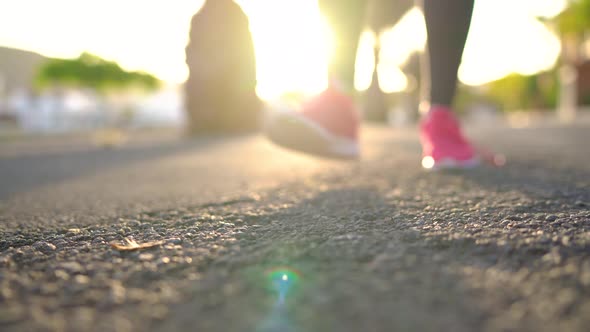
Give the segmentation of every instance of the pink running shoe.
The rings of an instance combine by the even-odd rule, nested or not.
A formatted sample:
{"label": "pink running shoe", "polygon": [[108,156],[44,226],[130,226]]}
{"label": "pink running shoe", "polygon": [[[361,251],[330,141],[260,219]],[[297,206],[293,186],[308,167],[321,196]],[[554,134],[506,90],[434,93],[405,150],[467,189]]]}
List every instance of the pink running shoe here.
{"label": "pink running shoe", "polygon": [[423,151],[422,166],[426,169],[470,168],[477,166],[479,163],[479,159],[473,147],[462,134],[459,123],[449,108],[440,106],[433,106],[430,111],[422,120],[420,126],[420,138]]}
{"label": "pink running shoe", "polygon": [[288,111],[278,111],[273,114],[266,125],[265,131],[270,140],[279,145],[286,148],[323,157],[350,159],[358,158],[360,154],[358,139],[358,133],[360,119],[352,98],[332,87],[326,90],[303,105],[300,112]]}

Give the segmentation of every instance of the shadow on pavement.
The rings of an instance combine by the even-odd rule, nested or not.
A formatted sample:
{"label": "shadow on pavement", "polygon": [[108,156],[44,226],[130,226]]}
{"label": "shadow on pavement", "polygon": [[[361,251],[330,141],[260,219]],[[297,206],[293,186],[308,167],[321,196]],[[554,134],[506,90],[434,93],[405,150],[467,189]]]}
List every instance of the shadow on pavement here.
{"label": "shadow on pavement", "polygon": [[27,156],[0,158],[0,169],[2,169],[2,186],[0,186],[0,199],[5,199],[16,193],[28,191],[45,185],[57,183],[71,179],[108,170],[114,168],[127,166],[131,164],[136,164],[140,173],[141,163],[147,163],[173,155],[187,153],[205,153],[206,149],[222,144],[244,139],[244,136],[232,136],[228,137],[206,137],[162,142],[148,145],[128,146],[112,149],[93,149],[84,151],[64,152],[58,152],[47,154],[42,153]]}
{"label": "shadow on pavement", "polygon": [[[565,327],[569,330],[582,330],[588,320],[584,313],[590,272],[590,217],[585,206],[578,200],[588,198],[588,192],[581,190],[559,176],[538,178],[519,163],[511,170],[483,170],[460,173],[422,173],[412,177],[386,176],[381,180],[385,185],[335,189],[320,192],[305,201],[270,214],[253,218],[249,221],[262,226],[237,237],[239,252],[210,266],[210,276],[224,274],[222,283],[244,290],[222,300],[211,319],[202,320],[203,328],[217,328],[230,331],[258,331],[256,322],[268,322],[265,310],[272,316],[272,292],[265,291],[261,281],[264,271],[274,267],[286,267],[302,272],[299,292],[286,299],[287,310],[282,312],[281,321],[289,323],[297,331],[423,330],[428,331],[448,330],[461,331],[512,329],[537,331]],[[173,316],[172,326],[188,326],[196,323],[188,316],[190,311],[199,312],[198,300]],[[201,289],[197,292],[214,293],[220,289]],[[431,190],[425,192],[422,183],[429,183]],[[233,263],[224,265],[226,259]]]}

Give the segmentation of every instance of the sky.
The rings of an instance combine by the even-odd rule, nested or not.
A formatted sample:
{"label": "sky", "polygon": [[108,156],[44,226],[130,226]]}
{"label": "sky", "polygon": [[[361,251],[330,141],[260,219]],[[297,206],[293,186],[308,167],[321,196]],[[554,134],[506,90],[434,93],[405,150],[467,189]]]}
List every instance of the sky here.
{"label": "sky", "polygon": [[[15,1],[0,1],[0,45],[35,51],[51,57],[75,57],[85,50],[116,62],[130,70],[145,70],[171,83],[182,83],[188,74],[184,61],[184,48],[187,42],[190,18],[202,6],[202,0],[51,0],[19,0]],[[264,98],[272,98],[288,91],[315,93],[324,88],[326,83],[326,67],[331,51],[331,33],[321,16],[314,0],[238,0],[250,18],[257,59],[258,93]],[[459,74],[460,79],[464,84],[478,85],[500,78],[512,72],[530,74],[550,68],[556,61],[560,48],[558,39],[544,26],[536,20],[534,16],[553,16],[563,8],[565,0],[476,0],[472,25]],[[356,87],[361,90],[366,88],[374,64],[371,48],[372,43],[379,37],[383,45],[382,62],[378,67],[383,91],[398,91],[405,88],[406,80],[399,68],[411,51],[422,49],[426,39],[422,15],[413,9],[396,28],[376,36],[370,33],[364,33],[358,53]]]}

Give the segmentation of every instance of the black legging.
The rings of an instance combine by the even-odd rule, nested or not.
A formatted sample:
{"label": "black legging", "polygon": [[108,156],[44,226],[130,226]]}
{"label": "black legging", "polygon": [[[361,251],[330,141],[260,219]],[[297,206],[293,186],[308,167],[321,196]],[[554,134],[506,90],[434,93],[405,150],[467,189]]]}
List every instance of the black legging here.
{"label": "black legging", "polygon": [[[471,20],[474,0],[417,0],[424,13],[428,37],[429,68],[428,72],[430,77],[429,102],[433,104],[451,106],[456,89],[458,67],[460,63]],[[354,87],[354,66],[359,37],[363,27],[367,0],[319,0],[320,8],[327,19],[335,35],[335,54],[330,66],[330,75],[337,77],[347,86]]]}

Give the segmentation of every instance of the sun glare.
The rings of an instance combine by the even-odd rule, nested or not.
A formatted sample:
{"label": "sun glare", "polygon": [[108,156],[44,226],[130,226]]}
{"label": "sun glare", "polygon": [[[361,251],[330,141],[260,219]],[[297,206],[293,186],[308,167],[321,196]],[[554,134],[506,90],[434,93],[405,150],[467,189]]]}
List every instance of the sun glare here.
{"label": "sun glare", "polygon": [[[529,0],[529,6],[518,5],[512,0],[497,0],[493,1],[477,1],[472,22],[471,28],[458,77],[463,83],[471,85],[480,85],[503,77],[511,73],[530,74],[549,69],[555,64],[560,52],[560,43],[557,37],[546,28],[535,16],[541,13],[548,16],[556,14],[559,8],[544,0],[538,0],[536,9]],[[498,24],[498,17],[501,17],[502,24]]]}
{"label": "sun glare", "polygon": [[397,92],[405,90],[409,84],[406,75],[401,71],[400,67],[407,62],[412,53],[423,50],[426,42],[426,31],[422,12],[416,8],[412,9],[402,17],[396,26],[385,31],[379,36],[381,47],[379,56],[380,62],[377,68],[380,86],[381,90],[387,93]]}
{"label": "sun glare", "polygon": [[327,65],[331,50],[331,35],[326,23],[321,17],[316,1],[312,0],[269,0],[265,1],[255,0],[242,0],[241,4],[250,18],[250,26],[255,44],[255,50],[257,59],[258,93],[264,99],[276,99],[286,92],[294,91],[306,94],[317,93],[327,86]]}
{"label": "sun glare", "polygon": [[361,36],[356,57],[355,74],[355,80],[354,84],[356,90],[361,91],[367,90],[370,86],[375,65],[375,58],[373,49],[377,40],[377,39],[374,33],[370,31],[364,31]]}

